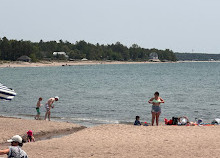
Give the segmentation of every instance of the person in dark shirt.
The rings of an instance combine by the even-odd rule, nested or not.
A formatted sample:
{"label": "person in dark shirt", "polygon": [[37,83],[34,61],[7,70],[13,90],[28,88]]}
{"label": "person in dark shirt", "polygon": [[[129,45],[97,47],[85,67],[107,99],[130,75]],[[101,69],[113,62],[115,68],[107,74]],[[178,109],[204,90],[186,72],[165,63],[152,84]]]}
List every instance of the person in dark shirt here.
{"label": "person in dark shirt", "polygon": [[141,123],[140,120],[139,122],[140,118],[139,116],[136,116],[136,121],[135,119],[134,125],[141,125]]}

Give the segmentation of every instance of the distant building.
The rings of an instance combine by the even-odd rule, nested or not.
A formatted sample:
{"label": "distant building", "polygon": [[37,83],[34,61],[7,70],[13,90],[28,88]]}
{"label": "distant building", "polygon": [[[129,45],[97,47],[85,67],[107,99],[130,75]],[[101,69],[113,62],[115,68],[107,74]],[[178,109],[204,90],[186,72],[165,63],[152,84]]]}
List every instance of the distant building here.
{"label": "distant building", "polygon": [[154,52],[150,53],[149,57],[149,61],[154,62],[159,62],[160,61],[158,57],[158,54]]}
{"label": "distant building", "polygon": [[31,58],[27,56],[24,55],[20,57],[16,60],[18,61],[29,62],[31,62]]}
{"label": "distant building", "polygon": [[87,61],[89,59],[83,58],[82,61]]}
{"label": "distant building", "polygon": [[67,58],[70,57],[64,52],[53,52],[53,56],[62,55]]}

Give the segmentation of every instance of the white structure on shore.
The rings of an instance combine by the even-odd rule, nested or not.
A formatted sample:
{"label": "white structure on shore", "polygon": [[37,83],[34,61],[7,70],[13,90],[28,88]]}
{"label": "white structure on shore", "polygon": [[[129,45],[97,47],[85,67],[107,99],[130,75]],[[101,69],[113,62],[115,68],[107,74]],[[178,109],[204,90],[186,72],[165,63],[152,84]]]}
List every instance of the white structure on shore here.
{"label": "white structure on shore", "polygon": [[150,53],[149,57],[149,61],[154,62],[159,62],[160,61],[158,57],[158,54],[154,52]]}
{"label": "white structure on shore", "polygon": [[88,61],[88,59],[84,58],[83,57],[82,61]]}
{"label": "white structure on shore", "polygon": [[68,57],[68,55],[64,52],[53,52],[53,56],[60,55],[64,55],[67,59]]}

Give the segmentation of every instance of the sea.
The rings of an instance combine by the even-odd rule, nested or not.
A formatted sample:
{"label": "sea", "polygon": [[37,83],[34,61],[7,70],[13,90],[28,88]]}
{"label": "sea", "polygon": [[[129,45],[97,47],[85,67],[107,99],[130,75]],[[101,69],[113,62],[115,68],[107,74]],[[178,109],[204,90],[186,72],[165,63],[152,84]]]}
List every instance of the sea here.
{"label": "sea", "polygon": [[28,119],[33,119],[36,114],[35,108],[39,97],[43,97],[42,106],[40,110],[42,119],[45,113],[44,105],[50,97],[59,96],[60,100],[54,103],[55,108],[51,110],[51,120],[60,121],[67,121],[89,127],[104,124],[129,124],[134,122],[135,116],[139,115],[142,122],[151,122],[151,105],[148,101],[153,95],[155,91],[159,92],[165,103],[161,104],[162,112],[160,116],[160,121],[163,122],[164,118],[172,119],[172,117],[187,116],[190,121],[195,121],[195,118],[201,118],[204,122],[209,123],[214,119],[220,117],[220,62],[186,62],[182,63],[162,63],[128,64],[108,64],[71,66],[51,67],[34,67],[0,68],[0,82],[8,87],[13,88],[17,94],[12,101],[0,101],[0,115],[16,117]]}

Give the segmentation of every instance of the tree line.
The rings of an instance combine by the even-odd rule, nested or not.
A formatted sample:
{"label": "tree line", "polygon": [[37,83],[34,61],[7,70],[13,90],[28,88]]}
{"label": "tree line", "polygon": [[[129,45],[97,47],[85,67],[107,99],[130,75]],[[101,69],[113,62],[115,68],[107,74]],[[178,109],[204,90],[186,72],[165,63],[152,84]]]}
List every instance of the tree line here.
{"label": "tree line", "polygon": [[216,60],[220,60],[220,54],[212,54],[196,53],[175,53],[177,60],[181,60],[182,61],[186,60],[193,61],[205,61]]}
{"label": "tree line", "polygon": [[59,55],[53,57],[53,52],[66,52],[70,59],[75,60],[79,60],[83,58],[87,58],[89,60],[104,60],[127,61],[147,61],[149,58],[149,54],[153,52],[157,53],[160,60],[163,61],[176,61],[176,57],[172,50],[167,49],[165,50],[154,49],[156,48],[150,49],[142,48],[136,44],[134,44],[130,47],[125,46],[119,42],[117,42],[114,44],[103,45],[99,44],[93,44],[83,41],[78,41],[75,43],[69,43],[71,42],[61,40],[57,41],[46,41],[40,40],[39,42],[35,42],[20,40],[10,40],[5,37],[0,38],[0,60],[16,61],[20,56],[25,55],[31,57],[32,61],[45,60],[50,60],[48,59],[57,60],[62,60],[66,59],[65,56]]}

